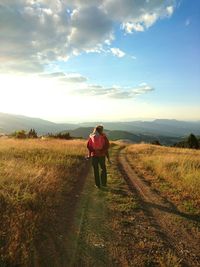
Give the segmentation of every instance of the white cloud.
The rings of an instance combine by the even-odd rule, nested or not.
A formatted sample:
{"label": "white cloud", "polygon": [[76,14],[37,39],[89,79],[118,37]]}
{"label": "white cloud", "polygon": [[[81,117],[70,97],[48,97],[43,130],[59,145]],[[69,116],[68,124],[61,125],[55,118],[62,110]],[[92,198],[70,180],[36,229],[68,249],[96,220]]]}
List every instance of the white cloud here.
{"label": "white cloud", "polygon": [[[121,99],[126,99],[133,98],[140,95],[145,94],[149,92],[154,91],[153,87],[144,82],[140,83],[137,87],[124,87],[116,85],[114,85],[110,87],[103,86],[100,84],[92,84],[90,83],[88,78],[78,73],[51,72],[53,73],[48,73],[39,75],[40,77],[47,78],[51,78],[53,79],[52,83],[62,83],[59,85],[63,85],[67,90],[67,91],[73,95],[76,94],[80,96],[88,96],[92,97],[97,96],[101,96],[106,98]],[[65,87],[66,83],[70,85],[70,87]]]}
{"label": "white cloud", "polygon": [[61,76],[60,81],[64,82],[73,83],[82,83],[87,82],[87,78],[79,74],[68,74],[64,77],[62,77]]}
{"label": "white cloud", "polygon": [[166,9],[167,12],[170,17],[172,15],[174,11],[174,7],[172,6],[168,6]]}
{"label": "white cloud", "polygon": [[40,72],[43,68],[44,65],[56,60],[65,60],[67,55],[66,50],[66,36],[70,33],[69,18],[64,14],[64,10],[59,12],[57,8],[53,10],[44,6],[33,4],[32,5],[28,2],[22,0],[18,2],[14,0],[12,4],[7,3],[10,1],[3,1],[6,2],[0,5],[0,23],[1,27],[0,40],[1,44],[0,49],[0,57],[4,56],[1,61],[4,65],[1,64],[1,69],[17,71],[15,70],[27,71],[27,66],[35,65],[32,71]]}
{"label": "white cloud", "polygon": [[112,48],[110,49],[113,55],[120,58],[121,58],[123,57],[127,54],[118,48]]}
{"label": "white cloud", "polygon": [[139,95],[144,94],[150,92],[154,90],[154,88],[146,84],[142,85],[141,84],[138,88],[134,88],[133,91],[133,92],[135,95]]}
{"label": "white cloud", "polygon": [[71,16],[71,24],[72,26],[70,35],[68,37],[68,42],[72,49],[85,50],[93,50],[101,46],[105,40],[109,40],[112,35],[112,22],[106,14],[102,10],[97,7],[91,6],[74,10]]}
{"label": "white cloud", "polygon": [[66,73],[60,72],[55,72],[51,73],[48,73],[44,74],[46,73],[39,75],[42,77],[49,78],[47,77],[55,78],[59,78],[67,76],[64,74]]}
{"label": "white cloud", "polygon": [[175,0],[160,1],[160,0],[151,1],[143,0],[104,0],[102,5],[104,9],[105,9],[112,19],[118,21],[122,24],[122,28],[129,34],[135,31],[143,31],[151,26],[159,19],[171,16],[174,12]]}
{"label": "white cloud", "polygon": [[190,25],[191,22],[189,18],[185,21],[185,25],[186,27]]}
{"label": "white cloud", "polygon": [[153,13],[151,14],[147,13],[141,16],[141,17],[143,21],[144,24],[147,28],[151,26],[155,23],[158,18],[158,14],[157,13]]}
{"label": "white cloud", "polygon": [[[70,56],[79,54],[85,52],[104,52],[106,46],[111,45],[115,37],[114,32],[114,25],[122,25],[121,29],[130,34],[135,31],[144,31],[153,25],[159,19],[171,16],[174,12],[175,0],[162,1],[158,0],[152,1],[138,0],[63,0],[1,0],[0,9],[0,23],[1,27],[0,36],[0,54],[1,72],[13,71],[26,72],[41,72],[47,64],[57,61],[66,61]],[[122,56],[123,51],[114,50],[115,56]]]}
{"label": "white cloud", "polygon": [[102,96],[117,99],[126,99],[133,98],[140,95],[145,94],[154,90],[154,88],[150,86],[145,83],[143,83],[137,87],[129,88],[125,88],[118,86],[106,87],[98,85],[93,85],[87,84],[86,87],[84,87],[81,89],[76,90],[75,93],[82,95],[91,96]]}
{"label": "white cloud", "polygon": [[122,27],[126,32],[127,33],[131,34],[133,31],[137,31],[142,32],[144,31],[144,26],[142,26],[142,25],[138,23],[126,22],[127,23],[123,23]]}
{"label": "white cloud", "polygon": [[136,56],[130,56],[132,60],[133,58],[133,60],[137,59]]}
{"label": "white cloud", "polygon": [[54,72],[52,73],[48,73],[40,75],[41,77],[48,78],[54,78],[58,80],[59,81],[67,83],[82,83],[87,82],[88,79],[80,74],[78,73],[68,73],[58,72]]}
{"label": "white cloud", "polygon": [[146,86],[148,84],[145,82],[143,82],[138,85],[140,86]]}

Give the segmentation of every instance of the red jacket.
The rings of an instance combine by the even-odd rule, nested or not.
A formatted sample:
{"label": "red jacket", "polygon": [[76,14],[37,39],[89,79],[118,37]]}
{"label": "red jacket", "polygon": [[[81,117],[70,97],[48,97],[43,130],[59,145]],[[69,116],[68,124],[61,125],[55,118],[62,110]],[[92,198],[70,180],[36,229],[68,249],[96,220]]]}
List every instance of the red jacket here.
{"label": "red jacket", "polygon": [[106,135],[103,133],[101,136],[103,141],[102,148],[100,149],[95,149],[94,141],[95,135],[90,135],[87,143],[87,147],[89,151],[89,156],[95,157],[96,156],[106,156],[108,153],[109,145],[109,141]]}

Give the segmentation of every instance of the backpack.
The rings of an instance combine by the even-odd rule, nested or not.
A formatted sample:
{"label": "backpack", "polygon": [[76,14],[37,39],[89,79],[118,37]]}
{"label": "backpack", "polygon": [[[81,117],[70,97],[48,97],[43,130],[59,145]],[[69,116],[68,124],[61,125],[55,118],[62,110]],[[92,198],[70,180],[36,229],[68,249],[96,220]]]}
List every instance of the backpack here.
{"label": "backpack", "polygon": [[101,150],[104,146],[105,144],[105,140],[104,135],[99,135],[95,134],[90,136],[91,142],[91,146],[92,144],[93,149],[97,150]]}

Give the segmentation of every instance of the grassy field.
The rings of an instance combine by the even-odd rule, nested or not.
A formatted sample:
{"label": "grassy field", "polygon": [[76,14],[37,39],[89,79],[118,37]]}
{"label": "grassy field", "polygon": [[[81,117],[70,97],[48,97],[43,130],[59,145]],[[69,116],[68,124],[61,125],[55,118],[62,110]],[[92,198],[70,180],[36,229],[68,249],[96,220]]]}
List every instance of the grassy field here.
{"label": "grassy field", "polygon": [[118,142],[118,145],[113,146],[110,153],[112,164],[108,164],[108,187],[100,190],[94,189],[93,174],[91,171],[87,180],[84,193],[82,197],[81,205],[78,218],[82,218],[79,224],[79,232],[77,240],[77,245],[73,259],[73,266],[119,266],[123,267],[146,266],[154,266],[169,267],[173,266],[180,267],[180,259],[176,256],[174,251],[161,238],[152,224],[151,220],[144,211],[143,204],[134,191],[130,189],[130,183],[127,184],[127,176],[119,166],[118,157],[122,147]]}
{"label": "grassy field", "polygon": [[132,145],[127,147],[126,150],[127,156],[130,162],[139,170],[140,174],[148,180],[152,185],[156,189],[166,196],[173,200],[180,208],[188,212],[193,213],[200,213],[200,151],[198,150],[163,147],[152,145],[142,144],[137,145]]}
{"label": "grassy field", "polygon": [[[170,254],[170,263],[178,261],[172,252],[157,234],[149,221],[149,217],[143,211],[142,203],[135,193],[130,190],[126,182],[126,176],[120,168],[118,157],[122,145],[112,146],[111,153],[112,164],[108,166],[108,190],[97,190],[94,186],[93,174],[90,167],[90,163],[85,161],[84,157],[87,152],[86,147],[86,142],[77,140],[72,141],[50,140],[30,140],[0,139],[0,266],[4,267],[13,266],[50,266],[54,267],[65,266],[69,259],[79,266],[84,263],[91,264],[86,266],[93,266],[93,262],[99,262],[101,266],[109,266],[111,262],[117,264],[114,266],[148,266],[152,262],[161,262],[159,266],[173,266],[163,264]],[[142,177],[155,189],[162,195],[166,196],[181,209],[193,214],[199,214],[200,198],[200,151],[185,149],[162,147],[144,144],[138,145],[126,145],[124,156],[138,173]],[[75,235],[79,235],[74,245],[78,247],[73,251],[71,245]],[[80,230],[78,234],[71,229],[77,224]]]}
{"label": "grassy field", "polygon": [[[21,265],[26,266],[37,265],[41,265],[37,260],[37,256],[47,244],[52,243],[50,233],[54,232],[55,238],[59,237],[59,230],[62,226],[59,224],[57,211],[62,212],[62,208],[66,203],[67,197],[70,197],[70,193],[77,184],[88,167],[84,160],[86,150],[84,141],[36,140],[19,140],[10,139],[6,140],[0,140],[0,226],[0,266],[10,266]],[[52,255],[55,249],[52,246],[47,249]],[[53,240],[56,242],[59,244],[60,240]]]}

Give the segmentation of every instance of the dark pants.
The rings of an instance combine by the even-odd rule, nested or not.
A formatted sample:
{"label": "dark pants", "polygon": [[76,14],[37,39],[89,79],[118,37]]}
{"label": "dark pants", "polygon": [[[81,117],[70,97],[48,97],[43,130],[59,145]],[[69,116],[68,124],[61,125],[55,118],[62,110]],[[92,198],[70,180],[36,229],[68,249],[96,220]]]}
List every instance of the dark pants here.
{"label": "dark pants", "polygon": [[[92,163],[94,171],[95,181],[96,186],[98,186],[98,187],[102,185],[102,186],[106,186],[107,182],[107,173],[105,161],[105,156],[100,156],[98,157],[92,157]],[[99,172],[99,165],[101,169],[101,175]]]}

